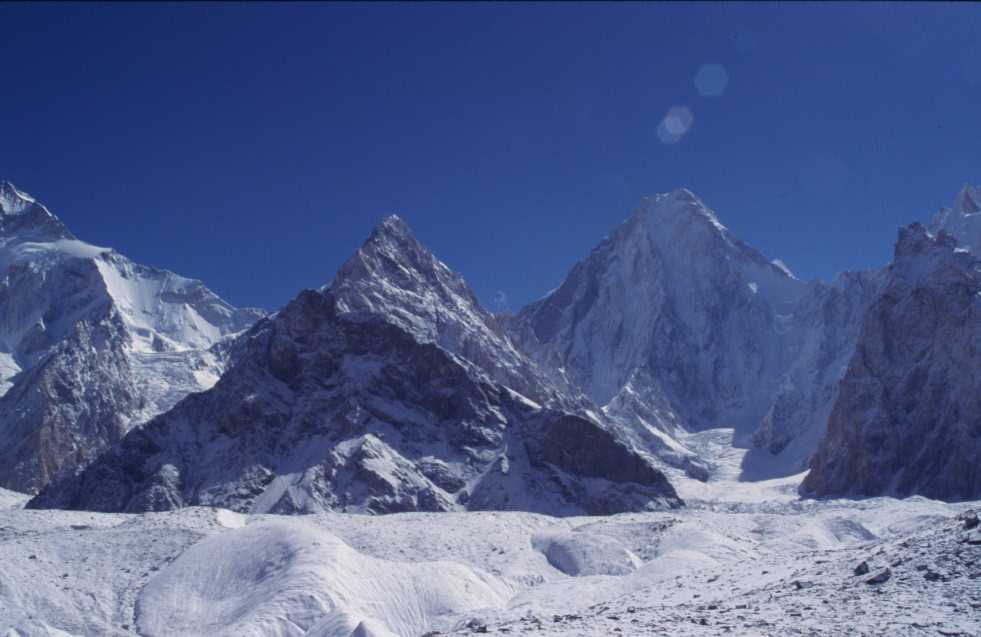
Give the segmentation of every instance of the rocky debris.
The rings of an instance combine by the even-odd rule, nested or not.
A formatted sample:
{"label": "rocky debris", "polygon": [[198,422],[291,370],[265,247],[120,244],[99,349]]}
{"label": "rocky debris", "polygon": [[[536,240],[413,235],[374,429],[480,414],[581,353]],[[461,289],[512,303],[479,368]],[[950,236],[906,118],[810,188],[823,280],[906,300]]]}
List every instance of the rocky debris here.
{"label": "rocky debris", "polygon": [[479,634],[488,633],[489,631],[487,623],[475,618],[468,621],[465,626],[470,632]]}
{"label": "rocky debris", "polygon": [[865,580],[865,584],[882,584],[889,580],[892,576],[892,570],[888,567],[877,571],[877,572]]}
{"label": "rocky debris", "polygon": [[[727,562],[711,569],[712,577],[699,570],[676,577],[677,586],[659,583],[620,597],[623,586],[610,587],[611,597],[577,611],[566,603],[558,621],[536,626],[536,634],[563,635],[658,634],[681,636],[732,634],[878,634],[935,635],[941,632],[968,635],[981,634],[981,586],[981,555],[962,543],[962,521],[950,518],[920,523],[913,531],[855,546],[845,546],[831,550],[803,549],[772,561],[771,572],[786,573],[783,577],[760,578],[756,560]],[[524,626],[504,612],[494,614],[497,630],[522,633]],[[924,579],[923,572],[942,572],[942,579]],[[855,579],[853,575],[863,563],[870,568]],[[565,619],[567,614],[579,615],[573,624]],[[572,587],[562,586],[563,594],[572,594]],[[899,565],[877,569],[879,563]],[[641,572],[653,573],[653,569],[643,566]]]}
{"label": "rocky debris", "polygon": [[972,529],[979,526],[979,516],[978,511],[973,509],[960,514],[957,519],[962,521],[965,529]]}
{"label": "rocky debris", "polygon": [[855,567],[853,571],[854,575],[859,576],[869,573],[870,569],[869,564],[865,561],[863,561]]}

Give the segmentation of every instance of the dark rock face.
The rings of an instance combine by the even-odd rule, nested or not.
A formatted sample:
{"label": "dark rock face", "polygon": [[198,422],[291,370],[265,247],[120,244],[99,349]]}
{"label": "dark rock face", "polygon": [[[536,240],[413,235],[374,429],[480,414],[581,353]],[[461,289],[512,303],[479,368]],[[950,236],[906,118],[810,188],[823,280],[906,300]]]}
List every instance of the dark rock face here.
{"label": "dark rock face", "polygon": [[57,344],[44,363],[30,371],[29,375],[0,399],[0,422],[7,423],[3,434],[7,443],[0,454],[0,484],[33,493],[53,479],[72,475],[76,469],[89,463],[124,434],[129,424],[128,416],[140,408],[140,392],[130,380],[128,361],[120,346],[122,327],[112,316],[96,323],[78,323],[71,334]]}
{"label": "dark rock face", "polygon": [[[388,219],[325,291],[305,291],[276,315],[257,324],[236,345],[235,361],[213,389],[187,397],[176,408],[127,435],[115,448],[75,478],[54,482],[29,504],[33,507],[125,511],[159,510],[197,504],[221,506],[240,511],[289,513],[333,510],[378,512],[519,509],[557,514],[604,513],[681,505],[666,478],[600,424],[563,407],[574,404],[537,380],[533,367],[494,326],[483,323],[484,312],[460,280],[416,243],[399,221]],[[466,357],[496,351],[505,353],[488,368]],[[420,299],[442,299],[439,305],[404,301],[403,292]],[[533,395],[523,395],[503,382],[510,380]]]}
{"label": "dark rock face", "polygon": [[892,572],[890,568],[884,568],[865,580],[865,584],[875,585],[882,584],[888,581],[892,576]]}
{"label": "dark rock face", "polygon": [[943,232],[931,236],[917,223],[900,232],[894,263],[887,269],[885,286],[866,314],[857,347],[841,386],[829,422],[828,431],[801,489],[804,494],[820,496],[922,495],[942,499],[976,499],[981,497],[981,372],[981,276],[975,256],[957,248],[956,242]]}

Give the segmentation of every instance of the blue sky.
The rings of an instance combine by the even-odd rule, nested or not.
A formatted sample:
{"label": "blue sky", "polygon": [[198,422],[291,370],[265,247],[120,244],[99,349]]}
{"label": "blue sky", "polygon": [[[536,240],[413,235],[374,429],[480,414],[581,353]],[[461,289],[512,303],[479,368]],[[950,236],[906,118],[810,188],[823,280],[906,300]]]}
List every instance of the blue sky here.
{"label": "blue sky", "polygon": [[[886,263],[899,225],[928,218],[966,183],[981,181],[981,9],[965,4],[374,4],[1,4],[3,96],[0,100],[0,174],[45,201],[81,237],[147,263],[199,278],[235,304],[277,308],[303,288],[324,284],[385,213],[398,212],[437,255],[464,275],[488,306],[501,291],[513,310],[555,286],[646,195],[686,185],[700,195],[738,237],[807,278]],[[693,80],[705,64],[721,65],[729,78],[721,95],[702,96]],[[674,106],[689,109],[691,126],[664,142],[663,119]],[[689,123],[673,117],[671,131]]]}

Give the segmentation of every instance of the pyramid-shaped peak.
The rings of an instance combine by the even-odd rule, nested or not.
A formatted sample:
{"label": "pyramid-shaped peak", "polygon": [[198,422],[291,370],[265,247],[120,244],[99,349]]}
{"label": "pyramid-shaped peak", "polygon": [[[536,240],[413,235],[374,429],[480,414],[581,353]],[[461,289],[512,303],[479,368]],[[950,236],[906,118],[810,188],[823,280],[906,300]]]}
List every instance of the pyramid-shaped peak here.
{"label": "pyramid-shaped peak", "polygon": [[377,223],[369,237],[369,242],[374,238],[383,237],[387,237],[399,239],[410,239],[415,241],[415,235],[407,223],[398,214],[391,214],[384,217]]}
{"label": "pyramid-shaped peak", "polygon": [[714,230],[725,233],[727,229],[719,220],[713,211],[707,207],[704,203],[694,192],[687,188],[680,187],[669,192],[643,198],[637,212],[640,217],[646,217],[652,222],[659,225],[666,223],[673,225],[695,221],[707,222]]}
{"label": "pyramid-shaped peak", "polygon": [[381,219],[355,254],[343,264],[329,285],[336,293],[355,284],[361,289],[369,281],[374,281],[373,285],[385,282],[397,288],[414,285],[422,281],[452,281],[455,286],[460,277],[453,273],[419,242],[411,229],[400,216],[392,214]]}
{"label": "pyramid-shaped peak", "polygon": [[383,256],[387,259],[415,267],[429,263],[433,258],[429,250],[420,243],[407,223],[399,215],[391,214],[381,219],[375,226],[365,241],[352,259],[361,259],[365,258],[376,259]]}

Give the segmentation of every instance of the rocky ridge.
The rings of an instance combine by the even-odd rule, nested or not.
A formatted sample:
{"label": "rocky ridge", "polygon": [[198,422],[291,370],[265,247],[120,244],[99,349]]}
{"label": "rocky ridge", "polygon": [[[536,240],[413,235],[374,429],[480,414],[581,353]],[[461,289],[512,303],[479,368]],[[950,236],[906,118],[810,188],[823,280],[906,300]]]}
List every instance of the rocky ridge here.
{"label": "rocky ridge", "polygon": [[934,235],[917,223],[900,231],[893,262],[886,270],[884,287],[864,317],[861,334],[830,417],[828,430],[800,491],[806,495],[922,495],[944,499],[967,500],[981,498],[981,402],[977,390],[981,383],[977,361],[981,359],[981,268],[975,254],[959,246],[956,240],[942,229]]}
{"label": "rocky ridge", "polygon": [[680,505],[672,486],[647,457],[620,441],[602,419],[558,391],[514,345],[461,279],[421,246],[400,219],[386,218],[327,287],[306,292],[243,335],[235,360],[213,390],[192,396],[125,439],[76,478],[50,485],[29,506],[118,511],[160,510],[202,504],[252,512],[373,511],[512,509],[560,514],[603,513]]}

